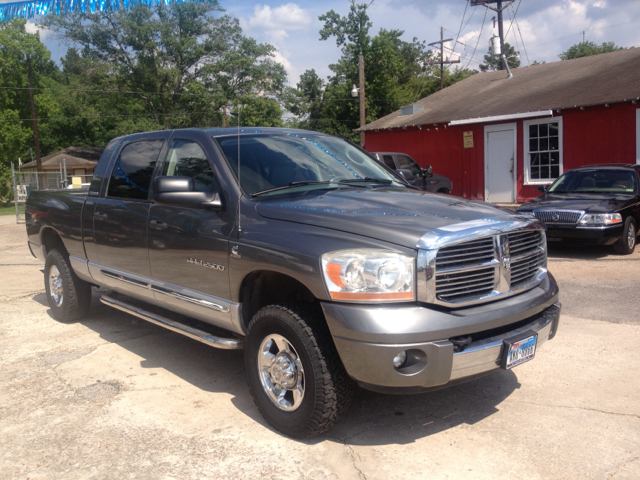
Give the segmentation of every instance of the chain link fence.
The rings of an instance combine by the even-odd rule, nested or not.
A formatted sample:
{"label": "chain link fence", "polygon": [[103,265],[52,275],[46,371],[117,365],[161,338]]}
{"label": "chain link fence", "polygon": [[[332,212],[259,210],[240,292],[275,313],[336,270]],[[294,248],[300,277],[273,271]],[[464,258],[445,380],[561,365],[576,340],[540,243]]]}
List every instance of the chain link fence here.
{"label": "chain link fence", "polygon": [[94,175],[70,175],[66,176],[61,172],[16,172],[12,166],[12,175],[14,199],[17,223],[25,223],[25,205],[28,195],[35,190],[56,190],[68,188],[88,188],[93,176]]}

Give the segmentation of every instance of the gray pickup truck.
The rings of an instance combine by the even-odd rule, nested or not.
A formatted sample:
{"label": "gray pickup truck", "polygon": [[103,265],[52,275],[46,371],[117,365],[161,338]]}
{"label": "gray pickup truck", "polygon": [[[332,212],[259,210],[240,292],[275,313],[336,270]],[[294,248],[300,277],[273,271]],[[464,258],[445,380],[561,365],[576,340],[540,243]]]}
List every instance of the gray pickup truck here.
{"label": "gray pickup truck", "polygon": [[388,393],[417,393],[468,380],[531,360],[541,345],[556,335],[560,314],[557,283],[547,269],[545,230],[537,218],[516,215],[485,203],[423,192],[406,184],[398,175],[349,142],[325,134],[289,129],[245,128],[237,129],[192,129],[143,133],[115,139],[105,148],[88,191],[32,191],[26,206],[28,244],[33,254],[44,262],[45,289],[52,314],[62,321],[74,321],[88,314],[94,285],[102,303],[220,349],[244,349],[246,378],[258,409],[276,429],[294,438],[308,437],[327,431],[346,410],[357,387]]}

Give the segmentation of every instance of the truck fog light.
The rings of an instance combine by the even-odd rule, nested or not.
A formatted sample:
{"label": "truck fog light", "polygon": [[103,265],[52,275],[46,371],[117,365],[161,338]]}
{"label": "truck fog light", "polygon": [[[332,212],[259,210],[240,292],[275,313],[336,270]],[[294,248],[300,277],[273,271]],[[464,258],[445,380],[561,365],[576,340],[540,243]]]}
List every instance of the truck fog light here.
{"label": "truck fog light", "polygon": [[405,363],[407,358],[407,354],[406,351],[403,351],[399,353],[393,358],[393,364],[395,368],[401,368]]}

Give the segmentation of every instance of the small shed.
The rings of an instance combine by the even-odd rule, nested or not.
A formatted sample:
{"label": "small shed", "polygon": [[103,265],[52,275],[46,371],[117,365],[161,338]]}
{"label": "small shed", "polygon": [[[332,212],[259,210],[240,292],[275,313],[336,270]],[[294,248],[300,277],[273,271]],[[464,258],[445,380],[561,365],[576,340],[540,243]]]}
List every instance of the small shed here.
{"label": "small shed", "polygon": [[513,69],[513,78],[509,79],[504,71],[477,74],[417,102],[410,108],[404,108],[364,126],[366,149],[371,152],[390,151],[406,153],[424,167],[431,164],[434,171],[452,179],[454,195],[500,203],[522,202],[539,195],[537,187],[551,183],[567,170],[588,164],[640,163],[640,55],[640,48],[631,48],[610,53]]}
{"label": "small shed", "polygon": [[[49,171],[60,172],[60,166],[65,163],[68,176],[92,176],[98,161],[105,147],[69,147],[41,158],[43,168],[45,172]],[[22,165],[21,171],[26,172],[35,172],[37,169],[37,164],[35,160]]]}

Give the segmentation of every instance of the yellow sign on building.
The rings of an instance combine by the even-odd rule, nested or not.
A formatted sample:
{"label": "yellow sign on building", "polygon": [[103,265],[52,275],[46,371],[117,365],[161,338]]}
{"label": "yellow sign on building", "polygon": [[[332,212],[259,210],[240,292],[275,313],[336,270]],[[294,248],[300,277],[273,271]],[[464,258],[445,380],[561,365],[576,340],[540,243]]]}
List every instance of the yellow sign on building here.
{"label": "yellow sign on building", "polygon": [[466,131],[464,132],[463,133],[463,140],[464,148],[472,148],[474,147],[473,136],[473,132],[471,131]]}

